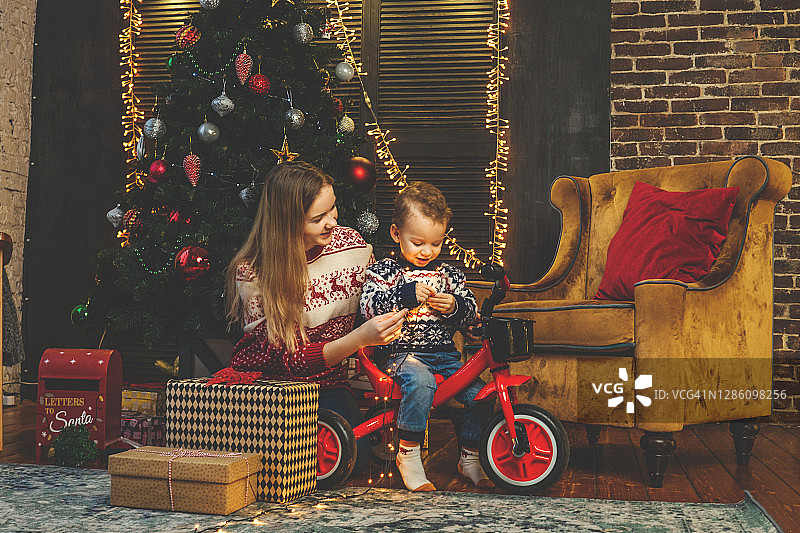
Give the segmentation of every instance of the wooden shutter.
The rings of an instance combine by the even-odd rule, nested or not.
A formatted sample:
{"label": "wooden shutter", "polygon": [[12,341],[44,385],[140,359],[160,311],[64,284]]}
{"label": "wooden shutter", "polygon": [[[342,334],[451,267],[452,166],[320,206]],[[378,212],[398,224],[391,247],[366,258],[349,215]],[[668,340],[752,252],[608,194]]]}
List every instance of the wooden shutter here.
{"label": "wooden shutter", "polygon": [[[378,59],[377,112],[381,125],[390,129],[398,141],[391,145],[397,162],[410,166],[407,175],[409,181],[417,179],[428,181],[443,191],[454,214],[451,224],[453,235],[463,247],[475,249],[479,258],[485,260],[489,254],[489,219],[485,215],[489,199],[489,189],[484,170],[494,155],[494,139],[485,128],[487,70],[491,68],[491,53],[486,44],[486,31],[494,16],[494,2],[490,0],[429,0],[422,2],[411,0],[382,0],[380,4],[380,22]],[[383,184],[378,187],[376,201],[379,217],[388,224],[395,187]]]}

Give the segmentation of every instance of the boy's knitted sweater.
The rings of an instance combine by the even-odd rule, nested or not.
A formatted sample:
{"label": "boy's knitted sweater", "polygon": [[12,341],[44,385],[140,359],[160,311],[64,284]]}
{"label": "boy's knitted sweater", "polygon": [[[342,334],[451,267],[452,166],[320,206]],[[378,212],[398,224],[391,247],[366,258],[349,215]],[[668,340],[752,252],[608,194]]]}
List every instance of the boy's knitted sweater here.
{"label": "boy's knitted sweater", "polygon": [[264,323],[265,319],[262,295],[255,283],[256,274],[246,261],[237,265],[237,289],[243,303],[245,318],[245,335],[233,349],[231,365],[236,371],[260,371],[268,378],[316,382],[324,389],[347,386],[346,370],[341,363],[328,368],[321,352],[326,342],[337,339],[353,330],[358,311],[358,304],[367,265],[372,261],[372,249],[354,229],[338,226],[333,229],[333,241],[324,247],[319,246],[307,251],[309,283],[304,310],[306,331],[309,341],[292,354],[283,347],[269,344]]}
{"label": "boy's knitted sweater", "polygon": [[[401,256],[398,262],[390,258],[378,262],[368,267],[360,301],[361,313],[368,319],[378,315],[403,308],[410,309],[399,338],[388,345],[375,347],[375,356],[380,357],[390,353],[455,351],[455,347],[452,338],[457,327],[473,323],[477,315],[477,305],[474,295],[465,285],[465,276],[460,270],[445,263],[434,261],[422,268],[414,266]],[[439,293],[449,293],[455,296],[455,309],[450,315],[444,315],[425,304],[419,305],[416,296],[416,282],[422,282],[432,287]]]}

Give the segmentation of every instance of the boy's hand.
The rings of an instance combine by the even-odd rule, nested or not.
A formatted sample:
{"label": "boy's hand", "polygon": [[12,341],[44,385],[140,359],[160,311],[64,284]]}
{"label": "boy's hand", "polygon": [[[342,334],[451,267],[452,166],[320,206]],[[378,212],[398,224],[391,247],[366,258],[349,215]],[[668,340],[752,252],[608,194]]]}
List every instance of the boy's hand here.
{"label": "boy's hand", "polygon": [[431,296],[435,295],[436,291],[430,286],[420,282],[416,282],[416,295],[418,303],[422,304],[426,302]]}
{"label": "boy's hand", "polygon": [[455,298],[452,294],[444,293],[436,293],[428,298],[427,305],[445,315],[453,313],[456,307]]}

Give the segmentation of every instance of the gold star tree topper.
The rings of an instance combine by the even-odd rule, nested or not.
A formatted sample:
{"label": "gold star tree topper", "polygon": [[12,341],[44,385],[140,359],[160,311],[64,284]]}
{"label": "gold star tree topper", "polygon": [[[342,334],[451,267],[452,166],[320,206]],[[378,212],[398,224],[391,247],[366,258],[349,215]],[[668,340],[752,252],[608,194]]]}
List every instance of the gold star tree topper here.
{"label": "gold star tree topper", "polygon": [[278,159],[278,164],[288,161],[294,161],[299,155],[299,153],[294,153],[289,151],[288,140],[287,136],[285,134],[282,147],[280,150],[270,149],[275,155]]}

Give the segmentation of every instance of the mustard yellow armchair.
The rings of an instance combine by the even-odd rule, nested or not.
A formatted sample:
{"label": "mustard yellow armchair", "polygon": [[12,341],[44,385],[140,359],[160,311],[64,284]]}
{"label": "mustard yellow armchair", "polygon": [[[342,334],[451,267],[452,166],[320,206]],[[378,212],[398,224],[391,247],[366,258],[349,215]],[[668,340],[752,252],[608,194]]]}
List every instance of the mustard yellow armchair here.
{"label": "mustard yellow armchair", "polygon": [[[535,319],[535,356],[530,360],[511,364],[513,373],[529,374],[535,378],[519,389],[521,400],[541,405],[563,420],[586,423],[590,441],[596,444],[602,424],[644,429],[641,441],[649,471],[649,485],[661,487],[670,455],[675,447],[673,433],[690,424],[729,420],[740,464],[747,463],[758,428],[756,417],[770,415],[772,398],[781,393],[772,388],[773,246],[773,221],[775,205],[791,190],[791,170],[780,162],[749,155],[732,161],[606,173],[587,177],[560,177],[551,184],[551,203],[562,215],[560,242],[552,266],[537,282],[513,285],[504,303],[496,307],[495,315]],[[633,301],[593,301],[604,272],[608,245],[620,226],[627,202],[637,180],[672,192],[731,186],[740,187],[724,244],[709,274],[694,284],[668,280],[645,280],[635,285]],[[480,302],[490,293],[490,283],[471,281],[470,286]]]}

